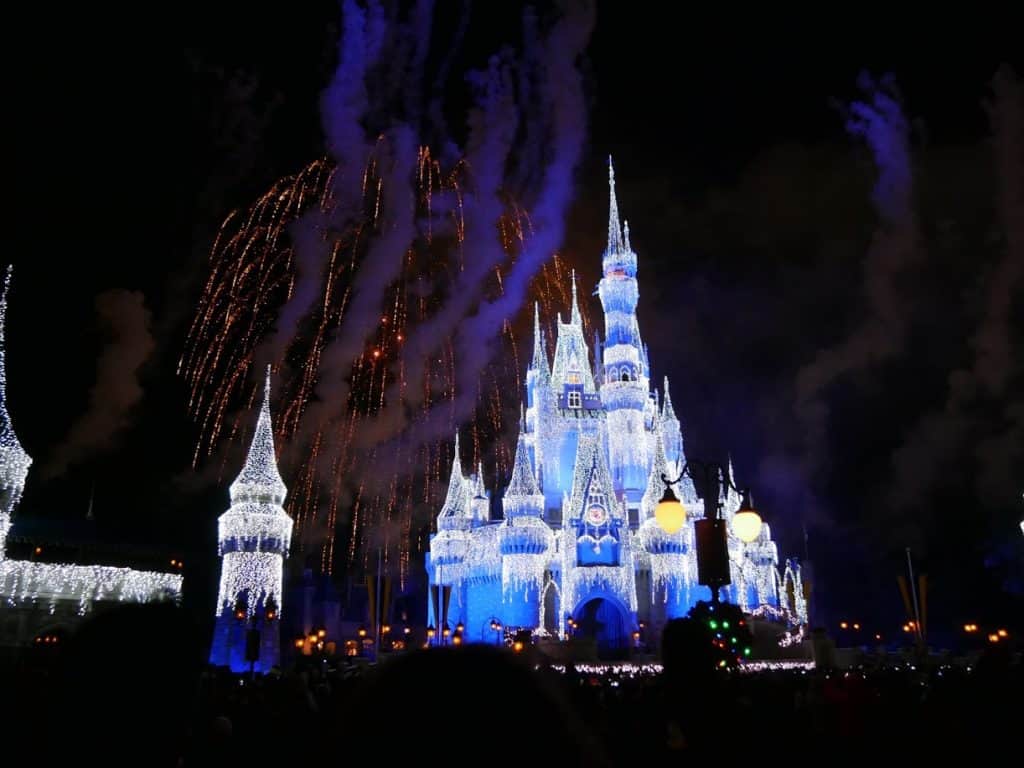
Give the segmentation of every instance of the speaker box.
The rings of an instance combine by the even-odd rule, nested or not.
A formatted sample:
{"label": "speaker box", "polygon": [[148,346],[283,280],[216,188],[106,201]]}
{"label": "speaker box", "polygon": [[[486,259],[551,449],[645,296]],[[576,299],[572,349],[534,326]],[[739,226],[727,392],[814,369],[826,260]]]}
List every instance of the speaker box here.
{"label": "speaker box", "polygon": [[695,522],[698,574],[699,584],[716,587],[731,583],[729,564],[726,527],[726,521],[719,519],[700,519]]}

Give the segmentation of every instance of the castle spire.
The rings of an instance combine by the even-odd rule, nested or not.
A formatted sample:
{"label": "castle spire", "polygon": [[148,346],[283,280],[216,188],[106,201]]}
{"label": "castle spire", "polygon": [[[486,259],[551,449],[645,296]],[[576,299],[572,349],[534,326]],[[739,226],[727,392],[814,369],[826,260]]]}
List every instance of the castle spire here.
{"label": "castle spire", "polygon": [[577,297],[577,287],[575,271],[574,268],[571,273],[571,290],[572,298],[570,323],[577,326],[582,327],[581,317]]}
{"label": "castle spire", "polygon": [[517,442],[513,472],[509,485],[505,493],[505,499],[539,496],[541,493],[535,477],[530,465],[529,453],[525,441],[524,433],[520,431]]}
{"label": "castle spire", "polygon": [[669,381],[667,376],[664,377],[664,403],[662,413],[662,420],[667,421],[678,420],[673,408],[669,388]]}
{"label": "castle spire", "polygon": [[478,498],[486,495],[486,488],[484,483],[482,462],[478,462],[477,475],[474,492],[474,497]]}
{"label": "castle spire", "polygon": [[630,230],[628,220],[624,220],[624,249],[627,253],[632,251],[630,240]]}
{"label": "castle spire", "polygon": [[534,328],[534,344],[532,366],[538,372],[542,379],[550,378],[550,370],[544,343],[544,338],[541,332],[539,317],[539,304],[535,301]]}
{"label": "castle spire", "polygon": [[655,508],[661,499],[665,489],[665,485],[661,475],[670,473],[667,464],[662,427],[655,419],[654,434],[655,450],[646,488],[641,501],[641,509],[644,519],[653,517]]}
{"label": "castle spire", "polygon": [[240,473],[229,489],[232,503],[248,500],[263,501],[269,497],[275,505],[283,503],[287,490],[278,470],[274,445],[272,419],[270,408],[270,384],[271,368],[268,364],[264,387],[264,395],[257,424],[245,463]]}
{"label": "castle spire", "polygon": [[[462,472],[458,430],[456,430],[452,468],[446,498],[438,518],[449,518],[456,519],[464,516],[467,502],[466,484]],[[439,527],[442,525],[439,519]]]}
{"label": "castle spire", "polygon": [[[12,512],[20,497],[32,460],[24,450],[14,431],[10,416],[6,407],[6,376],[5,357],[6,353],[5,334],[7,296],[12,274],[12,267],[8,265],[0,298],[0,490],[10,489],[10,504],[4,503],[0,506],[0,518]],[[4,554],[0,548],[0,559]]]}
{"label": "castle spire", "polygon": [[458,430],[455,431],[453,466],[453,474],[457,472],[461,480],[462,474],[460,451],[460,439]]}
{"label": "castle spire", "polygon": [[612,253],[619,253],[623,251],[622,235],[619,222],[619,215],[615,187],[615,183],[614,168],[611,155],[609,155],[608,163],[609,171],[609,180],[610,202],[608,229],[608,239],[607,252]]}

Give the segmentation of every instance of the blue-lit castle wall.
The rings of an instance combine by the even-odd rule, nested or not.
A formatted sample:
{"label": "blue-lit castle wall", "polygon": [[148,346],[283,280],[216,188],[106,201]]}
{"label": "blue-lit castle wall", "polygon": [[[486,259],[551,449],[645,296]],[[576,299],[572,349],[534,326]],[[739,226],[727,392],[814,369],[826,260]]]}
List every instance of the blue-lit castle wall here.
{"label": "blue-lit castle wall", "polygon": [[[708,588],[698,585],[692,521],[704,515],[704,505],[688,478],[676,485],[688,512],[686,525],[676,534],[666,534],[654,520],[654,509],[664,490],[661,474],[676,476],[686,460],[682,430],[665,381],[661,393],[652,388],[650,363],[635,314],[639,297],[637,256],[631,245],[628,224],[620,224],[611,165],[608,244],[598,289],[606,328],[592,358],[583,331],[574,276],[568,323],[559,316],[553,358],[546,347],[539,314],[535,309],[533,356],[526,375],[525,399],[512,476],[502,496],[502,518],[491,521],[489,495],[480,472],[464,475],[457,440],[447,494],[426,561],[431,588],[427,614],[441,642],[445,625],[453,632],[460,624],[464,641],[497,643],[517,628],[560,637],[583,631],[609,647],[623,647],[642,621],[654,631],[669,618],[685,615],[697,601],[711,597]],[[747,609],[803,623],[806,619],[798,564],[788,562],[780,574],[777,549],[766,524],[757,540],[747,545],[728,532],[732,583],[721,596]],[[731,490],[718,499],[722,516],[730,521],[741,501]]]}

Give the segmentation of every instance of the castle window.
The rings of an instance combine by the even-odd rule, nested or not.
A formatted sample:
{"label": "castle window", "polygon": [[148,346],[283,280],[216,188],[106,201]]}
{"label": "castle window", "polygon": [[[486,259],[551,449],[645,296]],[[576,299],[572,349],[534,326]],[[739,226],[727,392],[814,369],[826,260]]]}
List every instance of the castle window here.
{"label": "castle window", "polygon": [[630,374],[628,368],[623,368],[621,375],[621,381],[626,382],[630,381]]}
{"label": "castle window", "polygon": [[578,409],[582,408],[581,395],[579,391],[574,390],[567,393],[567,407],[571,409]]}

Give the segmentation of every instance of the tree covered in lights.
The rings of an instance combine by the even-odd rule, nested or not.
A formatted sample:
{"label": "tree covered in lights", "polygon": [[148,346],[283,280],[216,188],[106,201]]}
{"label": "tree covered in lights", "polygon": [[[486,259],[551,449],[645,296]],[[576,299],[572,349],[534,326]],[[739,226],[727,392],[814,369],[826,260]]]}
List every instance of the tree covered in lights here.
{"label": "tree covered in lights", "polygon": [[745,615],[738,605],[730,603],[722,603],[714,604],[708,601],[699,601],[689,612],[689,618],[704,625],[707,629],[707,639],[712,648],[712,654],[717,668],[735,668],[752,654],[753,635]]}
{"label": "tree covered in lights", "polygon": [[228,667],[238,673],[249,669],[265,673],[280,662],[279,619],[282,611],[283,583],[283,561],[288,553],[292,530],[292,520],[282,508],[287,489],[277,468],[270,403],[270,370],[268,366],[263,399],[254,435],[242,470],[229,489],[231,506],[218,520],[218,552],[222,562],[213,642],[211,647],[210,664]]}
{"label": "tree covered in lights", "polygon": [[[502,497],[503,519],[489,520],[489,493],[479,472],[464,475],[457,441],[446,499],[439,513],[426,564],[432,589],[428,606],[429,622],[437,627],[463,625],[467,641],[495,642],[493,624],[502,624],[505,638],[522,629],[562,637],[582,632],[595,634],[606,647],[622,649],[633,642],[641,621],[650,629],[686,613],[710,592],[697,583],[693,522],[704,515],[704,504],[688,476],[675,487],[687,509],[687,525],[670,535],[657,524],[653,512],[665,489],[661,474],[678,475],[686,460],[682,430],[665,380],[661,392],[653,389],[648,349],[641,336],[636,311],[639,298],[637,255],[632,246],[628,223],[620,223],[613,168],[609,160],[609,203],[608,240],[597,290],[604,313],[604,336],[591,347],[585,338],[574,273],[567,321],[557,318],[553,358],[549,355],[539,311],[535,308],[533,354],[526,376],[525,399],[512,474]],[[796,562],[780,573],[778,553],[767,524],[749,545],[729,532],[731,583],[721,596],[748,611],[760,610],[796,625],[807,621]],[[726,487],[718,501],[728,521],[740,506],[740,497]]]}

